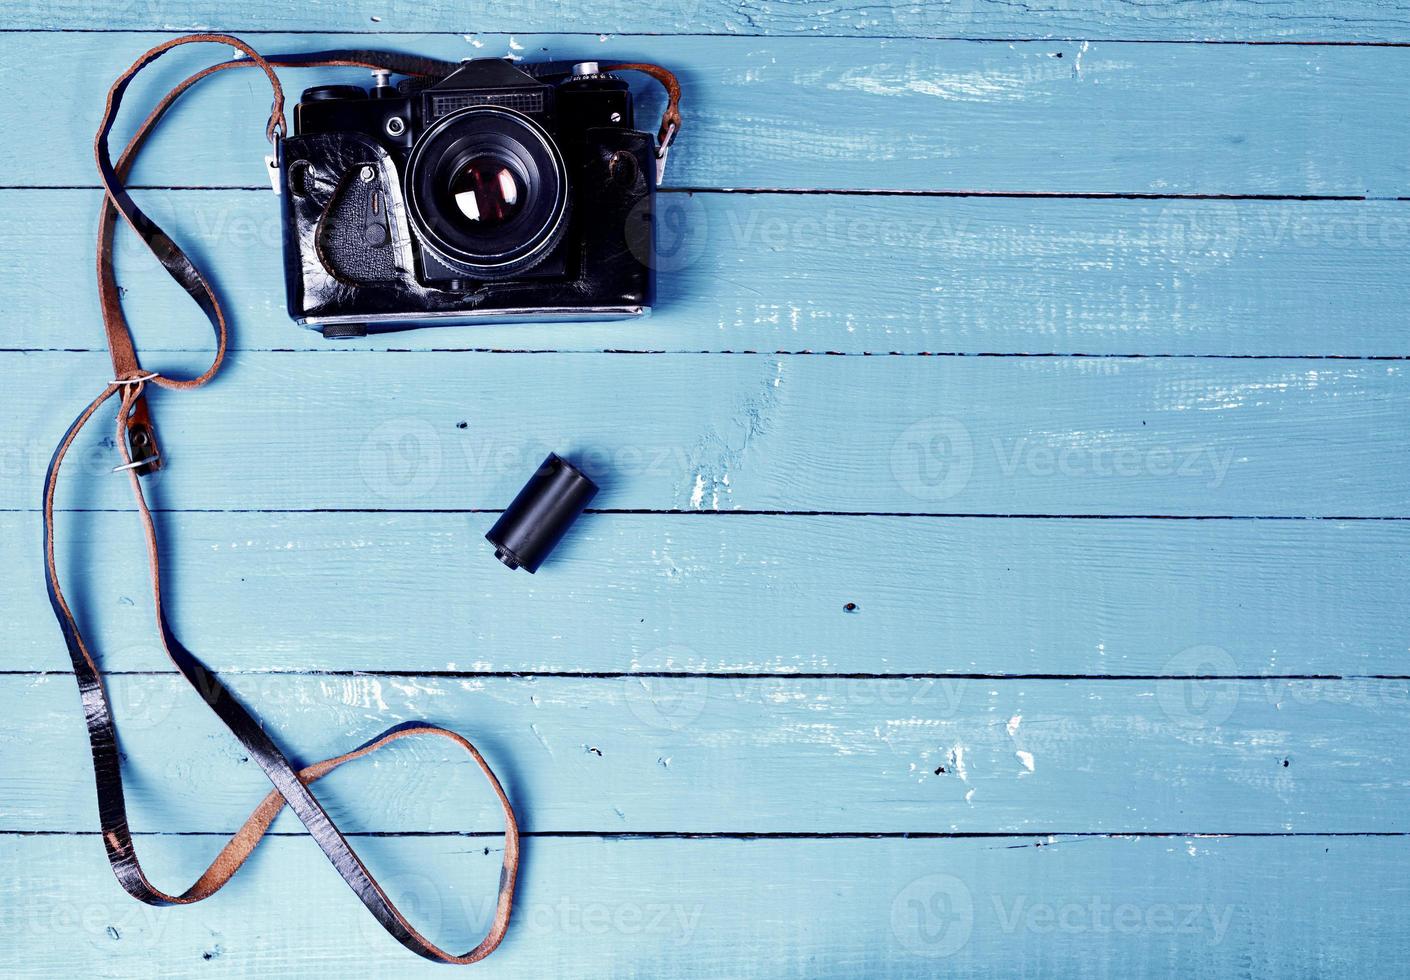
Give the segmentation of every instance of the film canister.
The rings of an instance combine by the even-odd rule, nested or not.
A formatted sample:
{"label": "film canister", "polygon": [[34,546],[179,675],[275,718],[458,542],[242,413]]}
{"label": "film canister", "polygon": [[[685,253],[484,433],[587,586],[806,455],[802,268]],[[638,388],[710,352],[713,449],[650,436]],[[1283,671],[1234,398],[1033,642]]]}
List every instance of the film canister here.
{"label": "film canister", "polygon": [[584,474],[561,457],[551,452],[485,536],[494,547],[496,558],[511,569],[523,567],[531,574],[537,570],[571,525],[597,493],[598,487]]}

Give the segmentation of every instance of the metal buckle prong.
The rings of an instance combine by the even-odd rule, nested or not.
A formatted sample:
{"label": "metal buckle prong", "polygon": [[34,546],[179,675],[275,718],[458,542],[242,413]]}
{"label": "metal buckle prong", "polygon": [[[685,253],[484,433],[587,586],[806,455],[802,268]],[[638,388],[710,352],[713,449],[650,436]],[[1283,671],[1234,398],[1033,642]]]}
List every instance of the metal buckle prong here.
{"label": "metal buckle prong", "polygon": [[666,127],[656,155],[657,159],[656,170],[656,180],[658,187],[664,178],[664,174],[669,151],[679,130],[678,124],[674,122],[669,122]]}
{"label": "metal buckle prong", "polygon": [[[112,472],[116,473],[151,466],[153,470],[148,470],[147,472],[157,469],[161,459],[160,454],[155,454],[150,456],[124,464],[113,467]],[[146,473],[140,473],[137,475],[146,475]]]}

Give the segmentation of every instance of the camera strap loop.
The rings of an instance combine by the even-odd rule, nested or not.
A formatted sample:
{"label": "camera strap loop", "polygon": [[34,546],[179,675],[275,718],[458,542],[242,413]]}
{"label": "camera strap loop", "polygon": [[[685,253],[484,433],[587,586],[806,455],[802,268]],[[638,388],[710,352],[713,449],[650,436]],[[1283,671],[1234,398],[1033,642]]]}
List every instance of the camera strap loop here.
{"label": "camera strap loop", "polygon": [[[263,70],[275,93],[266,135],[277,144],[284,131],[282,90],[272,66],[354,66],[406,71],[413,60],[420,72],[434,75],[436,62],[360,51],[264,58],[238,39],[222,34],[199,34],[169,40],[145,53],[112,85],[94,147],[106,195],[100,216],[97,257],[100,302],[114,371],[113,378],[68,427],[51,457],[44,481],[42,514],[46,585],[49,599],[69,653],[84,710],[93,757],[101,830],[111,867],[125,891],[152,906],[188,904],[212,895],[238,871],[285,805],[294,811],[344,880],[388,933],[417,954],[437,962],[467,964],[483,959],[499,945],[509,926],[519,860],[519,832],[511,802],[487,762],[471,743],[451,730],[420,722],[397,725],[345,754],[296,770],[258,721],[205,665],[176,639],[163,607],[160,554],[155,523],[139,477],[160,464],[145,394],[148,385],[177,390],[199,387],[212,379],[223,362],[228,335],[224,314],[211,286],[182,250],[134,202],[123,184],[139,149],[171,105],[197,81],[223,69],[253,65]],[[144,531],[154,609],[160,643],[177,669],[262,768],[274,787],[194,884],[178,895],[159,890],[147,878],[137,858],[126,814],[117,736],[102,674],[60,586],[55,547],[55,501],[62,464],[76,439],[100,408],[117,395],[117,447]],[[483,940],[466,954],[449,954],[419,933],[394,905],[308,787],[328,772],[412,735],[448,739],[469,755],[497,798],[505,819],[504,852],[494,917]],[[217,341],[212,363],[200,376],[181,379],[142,369],[121,306],[112,259],[116,219],[119,213],[209,319]],[[140,125],[115,164],[106,145],[127,84],[144,67],[179,44],[213,42],[232,46],[246,56],[211,66],[191,75],[167,93]]]}
{"label": "camera strap loop", "polygon": [[658,185],[663,177],[668,152],[681,127],[682,119],[679,109],[681,93],[679,82],[674,73],[661,66],[648,63],[613,63],[605,66],[607,70],[623,71],[628,70],[645,73],[661,84],[667,93],[667,102],[658,132],[657,163],[657,179]]}

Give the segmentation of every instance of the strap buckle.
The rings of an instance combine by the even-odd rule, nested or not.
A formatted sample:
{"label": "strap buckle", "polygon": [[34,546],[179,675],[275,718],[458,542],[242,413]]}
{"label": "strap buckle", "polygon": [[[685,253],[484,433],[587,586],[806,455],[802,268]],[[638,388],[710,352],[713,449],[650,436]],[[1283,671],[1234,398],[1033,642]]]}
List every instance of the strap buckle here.
{"label": "strap buckle", "polygon": [[283,173],[282,168],[282,137],[272,145],[272,152],[264,157],[267,172],[274,194],[279,196],[282,192]]}
{"label": "strap buckle", "polygon": [[139,395],[133,403],[132,409],[125,422],[126,433],[130,462],[113,468],[113,472],[132,471],[139,476],[149,475],[162,467],[162,461],[145,395]]}

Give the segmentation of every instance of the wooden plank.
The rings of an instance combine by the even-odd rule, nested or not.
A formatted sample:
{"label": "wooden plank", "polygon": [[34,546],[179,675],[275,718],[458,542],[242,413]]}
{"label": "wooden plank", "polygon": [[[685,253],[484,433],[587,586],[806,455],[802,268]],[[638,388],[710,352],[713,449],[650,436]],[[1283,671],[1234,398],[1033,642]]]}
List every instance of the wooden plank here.
{"label": "wooden plank", "polygon": [[723,0],[663,5],[644,0],[588,0],[571,8],[519,0],[477,8],[472,17],[456,7],[395,0],[293,6],[257,1],[233,8],[210,0],[151,0],[105,8],[100,17],[79,0],[21,0],[6,11],[6,27],[36,29],[285,31],[394,33],[463,32],[469,25],[481,31],[572,32],[594,27],[619,33],[839,36],[911,36],[1031,38],[1058,37],[1175,40],[1203,39],[1385,42],[1410,40],[1410,8],[1397,0],[1341,0],[1335,6],[1304,0],[1153,5],[1119,5],[1089,0],[1016,6],[997,0],[969,0],[941,4],[871,3],[806,0],[784,4],[750,5]]}
{"label": "wooden plank", "polygon": [[[1404,839],[1350,838],[1270,839],[1179,838],[1050,842],[861,840],[679,841],[530,840],[517,912],[505,943],[485,967],[504,977],[574,976],[590,970],[621,977],[816,976],[1012,976],[1017,966],[1062,976],[1394,975],[1406,954]],[[306,839],[269,840],[224,893],[185,908],[151,909],[126,897],[107,870],[99,838],[0,837],[0,914],[9,938],[2,957],[11,975],[296,976],[329,972],[348,977],[443,977],[446,968],[420,961],[383,934]],[[456,949],[468,948],[483,935],[500,854],[475,840],[359,839],[357,846],[417,926]],[[219,842],[209,838],[159,838],[138,843],[163,882],[186,882],[214,854]]]}
{"label": "wooden plank", "polygon": [[[1410,601],[1401,569],[1410,558],[1410,522],[1070,520],[735,516],[723,520],[595,513],[582,519],[551,562],[532,581],[493,562],[484,535],[493,514],[348,514],[170,513],[161,517],[168,583],[176,588],[168,613],[186,644],[225,670],[608,671],[1136,675],[1409,675]],[[61,536],[66,587],[108,670],[171,670],[153,637],[144,558],[131,513],[65,515]],[[12,587],[0,592],[0,632],[6,637],[9,669],[62,670],[69,664],[47,609],[35,513],[0,514],[0,549],[12,568]],[[1190,649],[1222,651],[1215,660],[1182,653]]]}
{"label": "wooden plank", "polygon": [[[329,341],[292,325],[284,308],[279,207],[271,194],[242,191],[176,191],[144,193],[143,201],[166,230],[205,261],[233,318],[235,348],[479,348],[901,352],[1156,354],[1406,355],[1402,312],[1410,303],[1402,256],[1410,239],[1410,209],[1405,202],[1243,202],[701,194],[664,196],[661,229],[689,227],[683,252],[664,242],[657,309],[650,319],[630,324],[522,325],[423,330],[356,341]],[[32,274],[3,281],[0,294],[7,308],[28,312],[6,332],[5,348],[100,348],[101,329],[75,313],[98,309],[91,266],[98,192],[78,190],[0,190],[0,235],[28,259]],[[118,263],[127,303],[145,349],[187,349],[207,343],[188,299],[144,248],[125,236]]]}
{"label": "wooden plank", "polygon": [[[1005,514],[1410,516],[1410,386],[1399,362],[1036,358],[414,353],[254,353],[235,360],[217,384],[200,394],[159,394],[156,408],[170,465],[161,476],[155,503],[195,509],[494,509],[504,506],[550,449],[574,455],[604,486],[595,504],[606,509],[754,510]],[[36,508],[44,461],[71,416],[111,374],[104,354],[0,354],[14,405],[0,507]],[[95,426],[80,447],[61,506],[126,506],[128,490],[108,473],[114,453],[96,447],[108,426]],[[149,358],[150,367],[198,357]]]}
{"label": "wooden plank", "polygon": [[[1075,193],[1339,195],[1393,197],[1410,194],[1410,167],[1400,149],[1410,141],[1410,121],[1402,110],[1408,61],[1394,48],[1097,43],[1061,41],[1010,44],[956,41],[786,38],[438,35],[397,39],[387,44],[445,58],[518,54],[524,57],[654,59],[681,71],[686,92],[686,129],[672,156],[668,183],[677,187],[934,190]],[[0,80],[45,101],[15,100],[0,115],[5,128],[34,135],[0,150],[6,186],[94,186],[91,146],[106,83],[163,34],[15,33],[0,36]],[[135,181],[160,185],[265,186],[267,91],[249,79],[226,74],[169,119],[169,131],[137,166]],[[366,45],[365,36],[268,36],[260,40],[266,52]],[[159,82],[170,84],[181,70],[221,55],[218,50],[183,54],[151,84],[134,87],[133,104],[147,104]],[[316,81],[366,81],[365,73],[326,71],[289,77],[291,91]],[[62,126],[32,127],[36,112],[65,120]],[[642,118],[651,114],[655,96],[643,104]]]}
{"label": "wooden plank", "polygon": [[[1410,781],[1402,762],[1408,681],[1193,680],[816,679],[707,677],[523,678],[237,675],[232,687],[288,749],[307,762],[344,752],[401,721],[428,720],[453,728],[481,746],[524,809],[524,827],[534,831],[740,833],[1405,832]],[[109,678],[129,780],[126,794],[133,828],[146,832],[233,831],[268,789],[266,778],[181,678],[171,675],[121,675]],[[1,830],[97,830],[81,710],[71,678],[59,675],[0,676],[0,760],[6,780]],[[318,788],[342,826],[361,832],[488,832],[501,825],[497,803],[459,750],[428,741],[329,776]],[[1181,672],[1219,669],[1221,653],[1205,646],[1184,654]],[[292,832],[298,825],[287,813],[279,826]],[[54,760],[73,760],[57,779]]]}

